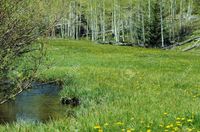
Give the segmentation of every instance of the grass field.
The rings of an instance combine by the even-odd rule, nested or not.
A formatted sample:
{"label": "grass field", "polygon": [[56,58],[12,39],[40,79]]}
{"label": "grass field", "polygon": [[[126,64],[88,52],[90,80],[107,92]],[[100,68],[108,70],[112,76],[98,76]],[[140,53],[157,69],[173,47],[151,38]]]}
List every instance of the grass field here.
{"label": "grass field", "polygon": [[87,41],[81,41],[63,40],[50,40],[47,46],[48,64],[52,64],[50,70],[43,66],[38,73],[38,78],[45,80],[54,80],[56,79],[64,81],[64,88],[60,96],[75,96],[81,98],[81,105],[75,108],[69,108],[66,115],[65,119],[50,122],[46,124],[16,124],[0,126],[0,131],[42,131],[61,132],[65,131],[94,132],[102,131],[109,132],[119,132],[126,131],[147,132],[180,131],[187,132],[200,130],[200,55],[193,53],[188,53],[176,51],[166,51],[155,49],[148,49],[95,44]]}

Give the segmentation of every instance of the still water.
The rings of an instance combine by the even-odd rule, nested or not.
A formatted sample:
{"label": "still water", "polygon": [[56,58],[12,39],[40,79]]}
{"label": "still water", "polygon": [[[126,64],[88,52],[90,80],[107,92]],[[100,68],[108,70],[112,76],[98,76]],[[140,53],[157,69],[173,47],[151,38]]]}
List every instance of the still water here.
{"label": "still water", "polygon": [[64,106],[60,103],[60,100],[59,93],[61,89],[59,86],[52,84],[42,84],[34,83],[32,88],[28,90],[23,92],[17,96],[15,100],[12,100],[0,105],[0,124],[16,122],[29,122],[33,123],[42,122],[46,122],[52,119],[56,119],[63,118],[65,114],[66,110]]}

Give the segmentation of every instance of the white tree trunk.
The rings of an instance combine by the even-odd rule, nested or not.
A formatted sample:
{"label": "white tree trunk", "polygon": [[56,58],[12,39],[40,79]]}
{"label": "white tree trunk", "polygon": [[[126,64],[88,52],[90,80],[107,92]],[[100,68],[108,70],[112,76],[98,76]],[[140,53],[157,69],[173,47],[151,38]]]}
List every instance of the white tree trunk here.
{"label": "white tree trunk", "polygon": [[149,17],[148,15],[149,19],[149,24],[151,21],[151,0],[148,0],[148,5]]}
{"label": "white tree trunk", "polygon": [[143,41],[143,46],[144,46],[146,41],[145,34],[145,30],[144,17],[144,13],[142,13],[142,29]]}
{"label": "white tree trunk", "polygon": [[160,0],[160,14],[161,28],[161,33],[162,45],[160,46],[164,47],[165,46],[164,43],[164,39],[163,26],[163,0]]}

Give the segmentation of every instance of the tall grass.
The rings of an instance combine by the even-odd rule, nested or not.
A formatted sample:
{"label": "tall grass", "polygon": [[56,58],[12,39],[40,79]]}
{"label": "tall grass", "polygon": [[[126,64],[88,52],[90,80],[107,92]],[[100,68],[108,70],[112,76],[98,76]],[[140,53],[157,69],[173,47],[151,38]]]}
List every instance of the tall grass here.
{"label": "tall grass", "polygon": [[128,132],[133,131],[154,131],[158,132],[165,131],[196,131],[200,130],[200,75],[200,62],[198,54],[178,52],[179,51],[166,51],[154,49],[146,49],[131,47],[125,47],[106,45],[100,45],[85,41],[59,40],[50,40],[50,44],[46,45],[47,49],[48,60],[52,65],[50,69],[41,68],[38,74],[38,78],[45,80],[54,79],[60,79],[64,81],[64,88],[60,96],[75,96],[81,98],[81,104],[78,108],[69,109],[70,114],[63,119],[52,121],[46,124],[18,124],[18,123],[0,127],[0,130],[5,131],[78,131],[82,132],[95,131],[117,132],[126,131]]}

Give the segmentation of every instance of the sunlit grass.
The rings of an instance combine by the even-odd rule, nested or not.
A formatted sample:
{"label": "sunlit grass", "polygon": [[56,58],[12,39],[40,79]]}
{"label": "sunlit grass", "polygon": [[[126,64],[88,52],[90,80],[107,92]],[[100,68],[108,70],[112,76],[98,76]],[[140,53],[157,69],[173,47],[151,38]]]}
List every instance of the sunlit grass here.
{"label": "sunlit grass", "polygon": [[47,63],[51,65],[49,70],[44,66],[38,71],[38,77],[42,80],[54,80],[56,79],[64,81],[64,88],[60,96],[78,96],[81,100],[81,105],[71,111],[74,113],[66,119],[62,119],[58,121],[52,121],[46,124],[32,125],[34,124],[17,124],[0,127],[0,130],[5,131],[79,131],[103,131],[116,132],[127,131],[125,132],[136,131],[150,132],[154,131],[158,132],[163,131],[196,131],[200,130],[200,81],[200,65],[199,55],[191,53],[186,53],[175,51],[166,51],[155,49],[146,49],[131,47],[125,47],[106,45],[101,45],[86,41],[58,40],[49,40],[50,43],[46,45],[47,49],[48,61]]}

